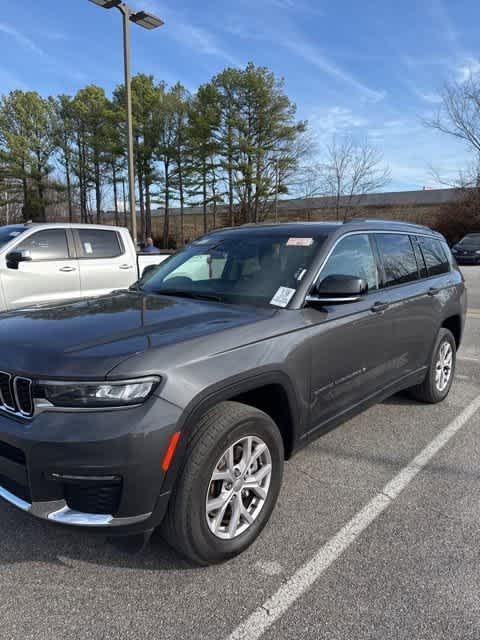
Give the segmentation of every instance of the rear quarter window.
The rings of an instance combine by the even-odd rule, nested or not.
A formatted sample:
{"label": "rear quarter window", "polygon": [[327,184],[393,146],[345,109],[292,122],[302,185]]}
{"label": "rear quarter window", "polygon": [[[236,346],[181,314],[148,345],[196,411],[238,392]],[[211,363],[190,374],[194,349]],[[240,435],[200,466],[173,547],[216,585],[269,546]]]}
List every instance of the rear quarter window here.
{"label": "rear quarter window", "polygon": [[444,274],[450,272],[450,260],[446,250],[441,241],[433,238],[421,237],[419,239],[420,246],[424,257],[427,270],[429,276],[435,276]]}

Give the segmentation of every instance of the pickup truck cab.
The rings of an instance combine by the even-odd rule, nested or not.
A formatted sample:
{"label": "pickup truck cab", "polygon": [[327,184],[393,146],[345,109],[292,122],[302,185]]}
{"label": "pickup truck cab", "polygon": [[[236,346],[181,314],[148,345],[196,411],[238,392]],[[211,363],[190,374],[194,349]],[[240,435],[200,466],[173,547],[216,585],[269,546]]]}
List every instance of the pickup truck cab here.
{"label": "pickup truck cab", "polygon": [[418,400],[432,404],[446,399],[454,377],[456,352],[462,338],[466,309],[465,282],[443,237],[425,227],[395,222],[354,220],[346,224],[296,223],[221,229],[200,238],[143,277],[134,288],[89,300],[4,313],[0,325],[0,497],[27,513],[55,523],[145,540],[158,525],[169,542],[194,564],[218,563],[239,553],[255,540],[269,519],[280,491],[284,460],[318,436],[377,401],[406,389]]}
{"label": "pickup truck cab", "polygon": [[160,263],[169,256],[159,254],[137,255],[131,236],[127,228],[84,224],[19,224],[0,227],[0,311],[8,310],[53,301],[61,301],[102,295],[117,289],[126,289],[138,280],[147,266]]}

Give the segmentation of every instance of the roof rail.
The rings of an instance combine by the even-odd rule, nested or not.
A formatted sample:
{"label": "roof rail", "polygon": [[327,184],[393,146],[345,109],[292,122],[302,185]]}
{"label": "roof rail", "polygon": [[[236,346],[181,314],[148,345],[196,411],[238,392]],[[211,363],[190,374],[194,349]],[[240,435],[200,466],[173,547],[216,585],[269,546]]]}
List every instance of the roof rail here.
{"label": "roof rail", "polygon": [[343,222],[343,224],[348,224],[358,222],[383,223],[404,225],[420,229],[426,229],[432,232],[432,229],[426,225],[424,225],[407,221],[378,218],[354,217],[350,219]]}

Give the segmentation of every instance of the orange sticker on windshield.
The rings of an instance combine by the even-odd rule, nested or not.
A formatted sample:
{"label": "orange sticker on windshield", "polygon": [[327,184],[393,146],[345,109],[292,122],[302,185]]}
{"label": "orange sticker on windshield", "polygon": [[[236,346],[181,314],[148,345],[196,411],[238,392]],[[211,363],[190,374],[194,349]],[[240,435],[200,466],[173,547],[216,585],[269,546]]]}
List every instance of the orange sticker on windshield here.
{"label": "orange sticker on windshield", "polygon": [[290,246],[295,246],[308,247],[312,245],[314,241],[313,238],[312,238],[290,237],[285,245]]}

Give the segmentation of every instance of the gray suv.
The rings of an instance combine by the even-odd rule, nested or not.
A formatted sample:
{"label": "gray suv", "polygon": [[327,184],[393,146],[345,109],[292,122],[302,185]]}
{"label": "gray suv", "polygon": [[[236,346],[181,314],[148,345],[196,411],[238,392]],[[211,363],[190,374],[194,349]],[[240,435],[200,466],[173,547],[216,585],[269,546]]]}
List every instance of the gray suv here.
{"label": "gray suv", "polygon": [[129,290],[79,302],[31,308],[3,314],[0,323],[0,496],[25,512],[58,524],[97,530],[115,539],[143,545],[157,526],[170,544],[194,564],[221,562],[243,551],[259,534],[269,519],[280,491],[284,461],[310,441],[375,402],[406,389],[418,400],[434,404],[446,398],[453,380],[456,352],[462,337],[466,305],[465,283],[443,237],[427,228],[411,224],[356,219],[346,224],[310,223],[247,226],[210,232],[150,272]]}

